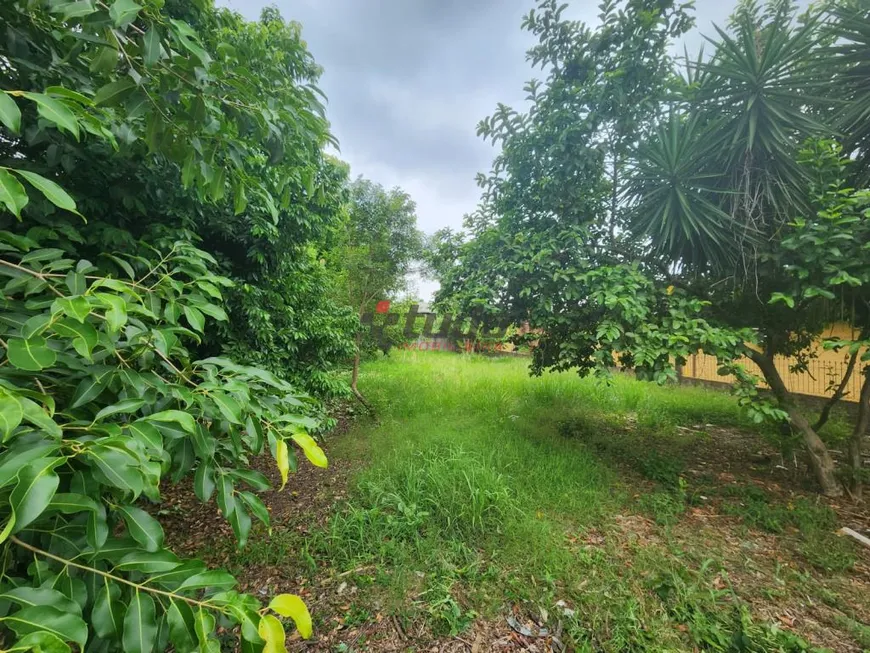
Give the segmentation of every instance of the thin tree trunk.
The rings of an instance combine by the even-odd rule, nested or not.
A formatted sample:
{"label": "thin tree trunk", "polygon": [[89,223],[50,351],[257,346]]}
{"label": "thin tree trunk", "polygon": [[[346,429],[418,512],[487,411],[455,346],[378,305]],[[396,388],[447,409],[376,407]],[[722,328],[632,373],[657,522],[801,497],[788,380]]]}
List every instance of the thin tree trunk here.
{"label": "thin tree trunk", "polygon": [[830,416],[830,412],[834,407],[846,394],[846,388],[855,368],[859,352],[855,351],[851,356],[845,373],[840,384],[834,393],[825,404],[817,421],[813,427],[817,432],[826,424]]}
{"label": "thin tree trunk", "polygon": [[618,158],[614,148],[613,156],[612,179],[611,201],[610,214],[610,223],[609,227],[610,245],[612,247],[615,241],[615,224],[618,202]]}
{"label": "thin tree trunk", "polygon": [[358,332],[355,338],[356,349],[353,363],[351,385],[351,389],[356,398],[368,409],[371,410],[371,406],[369,403],[358,389],[357,385],[361,355],[360,350],[362,342],[362,334]]}
{"label": "thin tree trunk", "polygon": [[862,447],[864,438],[870,425],[870,368],[865,368],[864,377],[858,408],[858,416],[848,447],[848,460],[850,471],[850,490],[853,497],[857,499],[861,498],[863,486],[863,476]]}
{"label": "thin tree trunk", "polygon": [[832,497],[842,496],[844,492],[843,486],[835,476],[835,465],[824,443],[799,409],[793,397],[786,387],[779,373],[774,364],[773,358],[761,352],[751,351],[750,357],[760,369],[782,409],[787,413],[790,423],[801,435],[804,441],[811,466],[824,495]]}

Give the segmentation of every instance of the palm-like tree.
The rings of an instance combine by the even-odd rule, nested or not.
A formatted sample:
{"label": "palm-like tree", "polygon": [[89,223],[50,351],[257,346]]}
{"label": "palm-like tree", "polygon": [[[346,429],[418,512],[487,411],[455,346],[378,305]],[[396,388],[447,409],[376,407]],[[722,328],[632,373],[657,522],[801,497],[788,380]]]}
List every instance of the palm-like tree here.
{"label": "palm-like tree", "polygon": [[[839,129],[850,130],[850,147],[864,155],[870,146],[870,83],[867,45],[870,40],[870,20],[865,11],[860,20],[853,9],[840,8],[833,16],[818,8],[800,16],[792,0],[771,0],[764,9],[751,0],[740,5],[727,30],[718,29],[713,57],[694,64],[668,121],[660,127],[657,137],[642,148],[633,184],[636,210],[632,228],[647,238],[670,269],[680,271],[725,322],[757,330],[762,350],[748,350],[747,355],[757,364],[794,428],[802,434],[817,478],[827,495],[843,492],[824,444],[792,398],[775,367],[774,355],[802,355],[824,324],[818,299],[793,308],[768,304],[773,292],[789,285],[779,245],[789,224],[801,216],[811,215],[810,170],[798,164],[798,154],[807,139],[836,137]],[[831,92],[831,78],[849,88],[845,95]]]}
{"label": "palm-like tree", "polygon": [[870,181],[870,0],[856,0],[834,7],[830,33],[835,40],[828,53],[837,64],[832,77],[832,90],[841,101],[836,110],[837,125],[843,137],[845,149],[856,159],[854,169],[857,174],[857,182],[862,185]]}
{"label": "palm-like tree", "polygon": [[715,52],[710,60],[690,64],[688,82],[668,122],[661,126],[657,136],[642,149],[634,184],[636,203],[634,229],[650,238],[656,249],[671,261],[706,274],[747,277],[755,274],[754,264],[766,241],[804,205],[807,176],[795,161],[802,142],[810,136],[831,136],[831,128],[815,117],[814,107],[821,102],[822,77],[820,73],[819,13],[804,15],[798,25],[794,3],[780,0],[762,11],[755,2],[744,3],[732,19],[729,32],[716,27]]}

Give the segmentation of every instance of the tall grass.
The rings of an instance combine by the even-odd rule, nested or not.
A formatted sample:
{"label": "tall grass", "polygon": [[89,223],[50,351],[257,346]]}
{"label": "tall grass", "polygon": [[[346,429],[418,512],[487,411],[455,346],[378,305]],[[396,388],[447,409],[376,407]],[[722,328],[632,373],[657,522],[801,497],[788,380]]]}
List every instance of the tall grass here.
{"label": "tall grass", "polygon": [[[664,388],[616,375],[608,384],[570,374],[548,374],[530,379],[525,361],[429,352],[399,352],[364,366],[359,385],[375,407],[377,419],[359,423],[350,434],[333,442],[331,455],[363,462],[347,504],[329,519],[327,526],[306,541],[307,556],[347,570],[374,568],[375,583],[386,591],[388,611],[413,616],[422,612],[436,632],[459,633],[478,613],[493,616],[508,602],[533,603],[554,611],[559,600],[569,600],[577,610],[563,616],[568,638],[578,650],[659,651],[712,646],[732,636],[759,642],[754,651],[779,643],[778,635],[754,624],[740,603],[685,590],[689,571],[662,547],[637,548],[627,561],[623,542],[614,540],[596,548],[577,544],[629,507],[631,490],[583,438],[566,437],[566,423],[604,439],[630,419],[644,435],[671,434],[677,425],[716,424],[756,429],[727,394],[703,388]],[[674,617],[693,619],[699,627],[687,631],[675,628]],[[796,638],[781,650],[804,650]],[[659,591],[664,587],[680,589],[678,603],[672,590]],[[667,465],[656,463],[655,469],[670,473]]]}

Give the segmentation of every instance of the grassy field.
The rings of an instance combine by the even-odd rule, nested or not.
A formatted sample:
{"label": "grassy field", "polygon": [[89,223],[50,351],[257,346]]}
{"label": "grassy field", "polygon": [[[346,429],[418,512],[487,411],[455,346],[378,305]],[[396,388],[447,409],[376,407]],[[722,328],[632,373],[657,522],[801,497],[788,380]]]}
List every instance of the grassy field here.
{"label": "grassy field", "polygon": [[295,515],[269,535],[263,532],[240,554],[213,543],[203,553],[238,572],[282,568],[287,585],[302,584],[316,617],[320,639],[314,644],[296,643],[300,650],[351,651],[411,650],[746,651],[862,650],[870,648],[870,577],[867,554],[834,533],[845,513],[800,489],[800,480],[771,445],[775,437],[748,422],[727,393],[700,388],[660,387],[617,376],[610,385],[568,374],[529,378],[524,360],[398,351],[363,368],[360,386],[376,409],[376,418],[359,417],[345,434],[326,440],[330,458],[342,472],[328,480],[308,509],[320,516],[317,527],[300,527],[312,515]]}

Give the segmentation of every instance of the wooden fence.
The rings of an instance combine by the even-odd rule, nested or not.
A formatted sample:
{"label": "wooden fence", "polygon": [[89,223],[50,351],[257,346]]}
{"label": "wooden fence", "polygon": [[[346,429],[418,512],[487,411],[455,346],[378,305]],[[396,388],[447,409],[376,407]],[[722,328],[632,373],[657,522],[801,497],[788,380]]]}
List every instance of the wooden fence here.
{"label": "wooden fence", "polygon": [[[824,397],[830,396],[843,378],[849,364],[844,355],[839,361],[828,358],[811,359],[806,372],[792,372],[793,360],[783,357],[776,357],[775,365],[788,389],[792,392],[805,395]],[[699,353],[690,357],[681,371],[684,378],[708,382],[731,383],[735,380],[731,375],[720,376],[717,371],[718,365],[715,357]],[[843,401],[857,401],[860,393],[863,378],[860,365],[857,365],[846,387],[846,395]],[[741,361],[747,369],[761,377],[760,371],[752,361],[745,359]],[[762,381],[758,387],[768,388],[767,384]]]}

